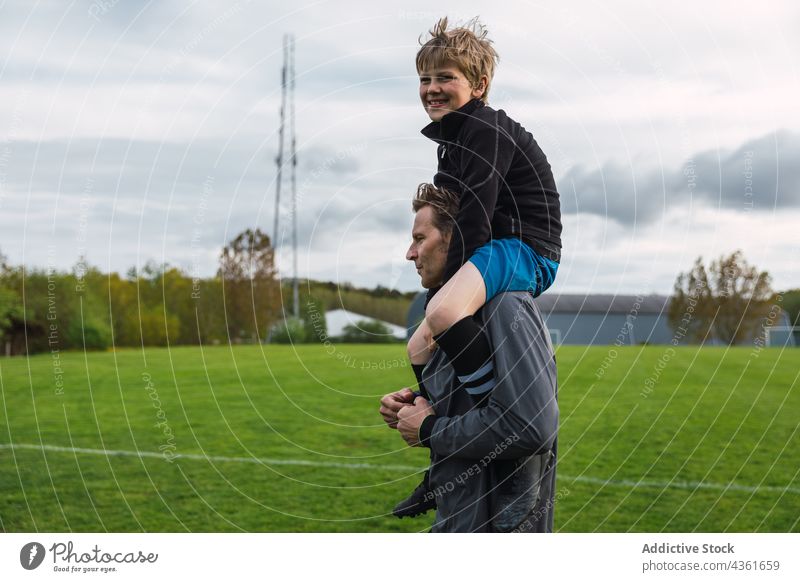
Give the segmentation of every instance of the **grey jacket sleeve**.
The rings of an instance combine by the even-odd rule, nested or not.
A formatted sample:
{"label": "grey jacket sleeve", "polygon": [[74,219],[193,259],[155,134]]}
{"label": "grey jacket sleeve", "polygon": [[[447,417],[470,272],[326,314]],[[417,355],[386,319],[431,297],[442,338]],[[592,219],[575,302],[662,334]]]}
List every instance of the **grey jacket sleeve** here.
{"label": "grey jacket sleeve", "polygon": [[438,416],[432,428],[429,444],[436,455],[476,459],[489,455],[493,458],[508,459],[543,453],[552,448],[558,430],[558,408],[556,398],[556,367],[548,330],[537,307],[527,292],[515,292],[499,294],[483,308],[482,313],[492,347],[497,383],[486,406],[452,417]]}

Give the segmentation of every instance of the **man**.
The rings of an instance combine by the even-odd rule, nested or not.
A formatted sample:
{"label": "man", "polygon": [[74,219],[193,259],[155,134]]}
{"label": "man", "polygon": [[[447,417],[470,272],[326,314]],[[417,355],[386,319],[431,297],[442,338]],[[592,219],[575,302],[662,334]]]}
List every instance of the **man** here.
{"label": "man", "polygon": [[[427,488],[434,498],[421,500],[437,507],[432,532],[552,532],[558,419],[556,368],[548,331],[530,293],[510,292],[497,295],[474,316],[484,325],[492,347],[497,382],[482,407],[476,407],[466,390],[453,390],[454,372],[443,350],[436,348],[422,375],[429,401],[407,389],[388,394],[381,399],[380,413],[390,427],[396,429],[410,446],[423,446],[431,449],[431,465]],[[458,208],[456,196],[430,185],[421,185],[413,204],[416,214],[407,259],[414,262],[424,288],[437,288],[443,279],[451,233]]]}

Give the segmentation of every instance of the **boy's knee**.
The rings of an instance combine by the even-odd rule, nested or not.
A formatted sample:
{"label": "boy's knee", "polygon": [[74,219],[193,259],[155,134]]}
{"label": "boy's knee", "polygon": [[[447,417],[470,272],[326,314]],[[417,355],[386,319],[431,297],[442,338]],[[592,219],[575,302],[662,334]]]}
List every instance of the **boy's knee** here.
{"label": "boy's knee", "polygon": [[409,360],[413,365],[424,364],[428,362],[430,358],[430,354],[427,345],[422,341],[416,342],[410,341],[407,346],[407,352]]}
{"label": "boy's knee", "polygon": [[426,310],[426,319],[433,335],[437,335],[445,331],[464,316],[460,310],[454,310],[445,304],[441,304],[432,309]]}
{"label": "boy's knee", "polygon": [[424,333],[419,331],[414,333],[407,343],[407,352],[410,357],[426,347],[427,343]]}

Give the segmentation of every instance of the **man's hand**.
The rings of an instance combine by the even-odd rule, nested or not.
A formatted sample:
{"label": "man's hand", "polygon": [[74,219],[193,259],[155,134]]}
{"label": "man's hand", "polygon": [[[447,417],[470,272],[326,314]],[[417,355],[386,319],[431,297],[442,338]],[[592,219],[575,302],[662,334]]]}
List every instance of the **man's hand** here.
{"label": "man's hand", "polygon": [[420,446],[419,437],[419,429],[423,421],[427,416],[434,415],[434,411],[427,400],[421,397],[417,397],[414,401],[413,405],[407,405],[399,410],[397,414],[398,421],[397,428],[409,446]]}
{"label": "man's hand", "polygon": [[399,391],[385,395],[381,400],[380,413],[390,428],[397,428],[398,422],[398,412],[405,406],[409,406],[412,404],[414,397],[413,391],[408,388],[405,388]]}

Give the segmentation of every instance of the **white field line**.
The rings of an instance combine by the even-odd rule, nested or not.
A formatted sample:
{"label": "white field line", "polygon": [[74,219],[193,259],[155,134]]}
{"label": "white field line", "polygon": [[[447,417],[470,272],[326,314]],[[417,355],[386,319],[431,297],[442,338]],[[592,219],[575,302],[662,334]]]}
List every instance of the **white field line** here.
{"label": "white field line", "polygon": [[[789,493],[800,494],[800,488],[785,486],[750,486],[732,483],[728,484],[684,481],[610,480],[585,476],[570,476],[558,473],[557,478],[561,480],[612,487],[693,490],[700,489],[722,491],[735,491],[753,493]],[[422,472],[424,468],[400,465],[361,463],[349,463],[314,461],[298,459],[282,459],[247,457],[236,457],[193,454],[172,454],[169,458],[218,462],[249,463],[265,465],[304,466],[322,468],[347,469],[385,470],[415,473]],[[105,456],[122,456],[144,458],[166,458],[162,453],[145,451],[110,450],[13,443],[15,444],[0,444],[0,450],[16,449]]]}
{"label": "white field line", "polygon": [[[383,465],[364,463],[346,463],[313,461],[297,459],[282,459],[247,457],[235,457],[194,454],[176,454],[169,454],[169,459],[184,459],[219,462],[248,463],[267,465],[282,465],[320,467],[343,469],[367,469],[372,470],[381,469],[395,471],[414,472],[422,472],[425,468],[399,465]],[[146,458],[167,458],[163,453],[144,451],[110,450],[66,447],[47,445],[23,444],[0,444],[0,449],[19,449],[40,450],[52,452],[109,456],[124,456]]]}

